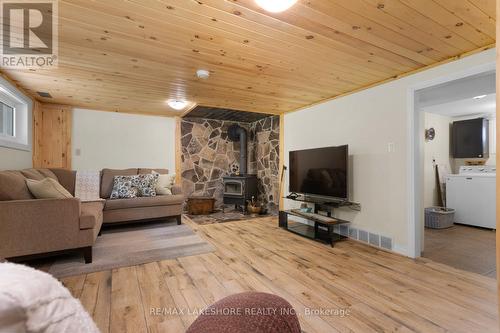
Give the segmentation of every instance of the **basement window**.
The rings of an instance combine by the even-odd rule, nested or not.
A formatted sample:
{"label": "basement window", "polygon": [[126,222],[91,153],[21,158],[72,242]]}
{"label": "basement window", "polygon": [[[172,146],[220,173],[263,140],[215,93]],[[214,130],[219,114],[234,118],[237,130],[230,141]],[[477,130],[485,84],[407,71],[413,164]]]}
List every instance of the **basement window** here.
{"label": "basement window", "polygon": [[14,118],[15,120],[15,108],[1,101],[0,102],[0,135],[12,137],[14,137],[15,129]]}
{"label": "basement window", "polygon": [[26,96],[8,81],[0,77],[0,146],[6,148],[30,151],[32,147],[31,143],[32,133],[32,108],[33,104],[32,99]]}

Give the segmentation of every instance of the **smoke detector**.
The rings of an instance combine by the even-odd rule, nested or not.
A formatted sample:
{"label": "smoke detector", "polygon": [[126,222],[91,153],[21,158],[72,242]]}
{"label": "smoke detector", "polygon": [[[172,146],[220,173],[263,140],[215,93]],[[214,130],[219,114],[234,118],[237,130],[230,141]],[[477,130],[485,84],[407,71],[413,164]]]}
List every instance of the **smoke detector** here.
{"label": "smoke detector", "polygon": [[196,74],[198,78],[203,79],[208,79],[210,75],[210,72],[208,70],[200,69],[196,71]]}

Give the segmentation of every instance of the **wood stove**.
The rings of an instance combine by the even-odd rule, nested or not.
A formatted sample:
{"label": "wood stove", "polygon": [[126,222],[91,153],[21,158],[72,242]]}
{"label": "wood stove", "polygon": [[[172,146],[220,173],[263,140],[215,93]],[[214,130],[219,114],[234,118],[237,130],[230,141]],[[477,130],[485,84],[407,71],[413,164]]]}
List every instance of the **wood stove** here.
{"label": "wood stove", "polygon": [[244,213],[246,211],[247,201],[251,200],[252,196],[257,197],[258,189],[257,176],[253,175],[247,174],[247,133],[245,129],[237,124],[233,124],[228,129],[228,136],[231,141],[240,142],[240,163],[239,167],[240,175],[223,176],[224,193],[223,194],[223,204],[234,204],[237,209],[241,207]]}
{"label": "wood stove", "polygon": [[223,195],[223,203],[229,205],[234,204],[237,209],[241,207],[246,212],[246,204],[248,200],[251,200],[252,196],[257,197],[257,175],[232,175],[223,177],[224,192]]}

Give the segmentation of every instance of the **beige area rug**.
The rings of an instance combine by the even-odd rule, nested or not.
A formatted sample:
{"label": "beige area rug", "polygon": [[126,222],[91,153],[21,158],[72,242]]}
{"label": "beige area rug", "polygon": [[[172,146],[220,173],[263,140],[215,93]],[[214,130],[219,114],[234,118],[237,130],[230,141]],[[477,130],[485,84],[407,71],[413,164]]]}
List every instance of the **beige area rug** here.
{"label": "beige area rug", "polygon": [[206,253],[214,251],[214,247],[205,241],[186,225],[178,225],[174,223],[149,224],[115,227],[103,230],[102,235],[98,237],[93,249],[93,262],[85,265],[82,254],[71,254],[61,257],[53,263],[48,272],[57,278],[90,273],[169,259]]}

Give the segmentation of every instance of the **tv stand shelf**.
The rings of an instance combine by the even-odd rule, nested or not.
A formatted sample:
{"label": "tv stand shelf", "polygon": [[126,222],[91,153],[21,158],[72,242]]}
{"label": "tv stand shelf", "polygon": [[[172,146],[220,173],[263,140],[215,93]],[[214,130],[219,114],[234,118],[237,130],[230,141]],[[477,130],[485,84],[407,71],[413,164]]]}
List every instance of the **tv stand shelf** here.
{"label": "tv stand shelf", "polygon": [[301,212],[300,209],[293,209],[291,210],[287,210],[286,213],[290,215],[292,215],[306,219],[310,221],[317,222],[323,224],[331,224],[333,225],[338,224],[349,223],[350,222],[327,216],[326,216],[314,213]]}
{"label": "tv stand shelf", "polygon": [[[334,224],[335,225],[345,224],[350,222],[339,219],[314,213],[306,213],[296,209],[291,209],[293,210],[280,211],[279,216],[279,226],[284,229],[293,233],[312,239],[328,243],[333,247],[335,242],[336,241],[347,238],[333,231]],[[305,219],[314,223],[314,226],[296,222],[294,223],[289,223],[288,218],[289,215],[296,216]]]}
{"label": "tv stand shelf", "polygon": [[334,208],[344,207],[348,207],[354,210],[361,210],[361,204],[356,202],[350,202],[352,201],[337,199],[339,200],[331,199],[327,199],[310,196],[304,195],[295,195],[291,194],[282,198],[300,202],[311,203],[316,205],[327,206]]}

